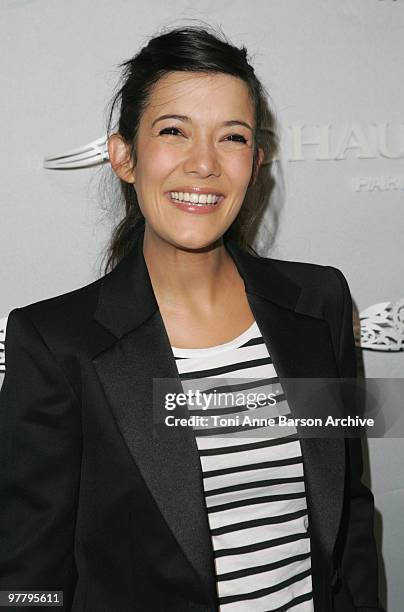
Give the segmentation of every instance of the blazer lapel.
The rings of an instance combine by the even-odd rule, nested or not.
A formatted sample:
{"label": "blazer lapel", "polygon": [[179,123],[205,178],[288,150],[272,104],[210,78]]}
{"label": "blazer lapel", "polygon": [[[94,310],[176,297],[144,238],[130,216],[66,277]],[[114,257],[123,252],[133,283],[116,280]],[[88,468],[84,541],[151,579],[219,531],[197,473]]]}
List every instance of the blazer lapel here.
{"label": "blazer lapel", "polygon": [[119,427],[131,454],[172,532],[191,564],[195,569],[212,601],[215,597],[215,589],[213,555],[205,506],[200,463],[193,432],[187,427],[154,427],[160,419],[162,406],[153,401],[153,379],[165,379],[165,391],[179,393],[182,389],[163,322],[158,310],[144,323],[121,338],[108,350],[94,358],[93,362]]}
{"label": "blazer lapel", "polygon": [[95,317],[115,337],[107,348],[93,357],[93,363],[123,437],[132,456],[169,527],[200,580],[210,606],[215,609],[217,599],[213,553],[205,504],[201,467],[193,431],[186,427],[179,428],[162,426],[154,427],[161,421],[162,407],[153,400],[153,380],[165,378],[165,390],[172,392],[183,392],[168,336],[156,301],[143,255],[143,232],[141,227],[136,235],[134,247],[112,272],[105,276],[101,289]]}
{"label": "blazer lapel", "polygon": [[[324,320],[314,319],[308,321],[308,317],[285,309],[256,295],[249,295],[249,302],[277,372],[293,418],[312,416],[316,408],[309,405],[311,397],[317,408],[316,416],[341,416],[341,409],[329,391],[327,384],[323,385],[322,380],[337,376],[327,325]],[[308,437],[307,429],[297,426],[300,441],[304,465],[306,492],[310,526],[316,541],[322,551],[323,560],[330,559],[337,535],[342,509],[345,463],[344,441],[340,438]],[[314,379],[305,382],[300,379]]]}
{"label": "blazer lapel", "polygon": [[[193,433],[190,428],[153,427],[162,414],[158,414],[159,405],[153,405],[153,379],[165,378],[171,392],[181,392],[182,388],[171,347],[152,287],[143,254],[143,225],[136,232],[133,248],[127,256],[103,279],[95,319],[112,334],[110,343],[94,356],[93,362],[118,426],[131,454],[168,525],[200,579],[210,604],[215,606],[217,602],[213,554],[205,505],[200,461]],[[335,377],[337,372],[326,321],[317,314],[307,314],[307,299],[304,312],[299,312],[299,303],[303,303],[301,288],[274,267],[242,250],[231,241],[226,246],[244,280],[250,307],[263,336],[285,392],[293,416],[299,415],[299,400],[289,379]],[[301,438],[310,524],[323,555],[329,560],[335,542],[341,510],[345,469],[343,440]]]}
{"label": "blazer lapel", "polygon": [[[293,417],[313,416],[316,407],[318,416],[321,408],[321,416],[341,416],[343,408],[333,386],[327,384],[327,379],[338,378],[338,371],[327,321],[322,317],[321,304],[312,288],[306,292],[276,269],[245,253],[235,243],[228,243],[227,247],[231,254],[245,283],[247,298],[277,372]],[[296,427],[300,440],[304,465],[307,502],[311,529],[324,561],[330,561],[340,522],[344,493],[345,465],[345,444],[342,438],[309,437],[303,427]],[[311,398],[316,405],[310,407]],[[301,379],[313,379],[308,382]]]}

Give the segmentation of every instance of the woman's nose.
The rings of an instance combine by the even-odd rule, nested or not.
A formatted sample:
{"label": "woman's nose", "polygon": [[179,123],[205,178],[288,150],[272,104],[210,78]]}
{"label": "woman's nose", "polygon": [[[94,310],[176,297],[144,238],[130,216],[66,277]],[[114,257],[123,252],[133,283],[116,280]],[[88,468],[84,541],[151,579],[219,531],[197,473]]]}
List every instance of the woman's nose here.
{"label": "woman's nose", "polygon": [[218,153],[211,141],[198,139],[194,142],[188,151],[184,166],[184,170],[187,172],[196,172],[202,176],[207,176],[214,173],[217,177],[220,173],[220,166],[218,157]]}

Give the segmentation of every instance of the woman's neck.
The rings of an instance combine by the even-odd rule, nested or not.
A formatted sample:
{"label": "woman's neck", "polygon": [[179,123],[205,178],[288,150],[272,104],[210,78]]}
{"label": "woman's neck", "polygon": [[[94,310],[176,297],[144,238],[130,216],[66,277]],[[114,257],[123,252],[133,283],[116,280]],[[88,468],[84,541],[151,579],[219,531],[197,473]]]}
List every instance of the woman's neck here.
{"label": "woman's neck", "polygon": [[143,245],[143,253],[156,298],[160,305],[170,309],[174,308],[189,311],[189,309],[207,316],[221,304],[225,295],[238,283],[241,287],[243,282],[231,257],[227,251],[222,239],[205,249],[194,251],[176,247],[155,234],[146,227]]}

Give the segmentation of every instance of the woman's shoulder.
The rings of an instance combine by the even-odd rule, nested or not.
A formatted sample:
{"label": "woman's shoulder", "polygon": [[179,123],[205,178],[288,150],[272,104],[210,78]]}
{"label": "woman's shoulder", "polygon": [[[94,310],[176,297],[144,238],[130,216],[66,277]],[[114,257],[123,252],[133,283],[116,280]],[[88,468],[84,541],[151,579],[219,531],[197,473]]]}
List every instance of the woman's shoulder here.
{"label": "woman's shoulder", "polygon": [[[285,287],[287,292],[292,290],[297,296],[294,309],[302,314],[312,316],[333,322],[341,320],[344,312],[352,310],[352,301],[349,286],[344,273],[335,266],[310,262],[285,260],[268,257],[257,256],[250,254],[258,263],[259,267],[267,268],[268,274],[268,281],[279,282]],[[264,272],[263,278],[267,277]]]}
{"label": "woman's shoulder", "polygon": [[72,337],[84,332],[92,320],[97,305],[100,287],[104,276],[85,285],[61,294],[19,306],[10,311],[7,317],[6,334],[13,319],[21,319],[30,323],[43,337],[54,338],[68,335]]}
{"label": "woman's shoulder", "polygon": [[331,265],[295,260],[288,260],[262,256],[259,255],[255,256],[251,255],[269,269],[274,269],[281,274],[285,275],[290,280],[304,289],[308,289],[316,287],[322,287],[324,291],[328,290],[333,294],[341,292],[341,288],[345,290],[348,284],[344,273],[338,268]]}

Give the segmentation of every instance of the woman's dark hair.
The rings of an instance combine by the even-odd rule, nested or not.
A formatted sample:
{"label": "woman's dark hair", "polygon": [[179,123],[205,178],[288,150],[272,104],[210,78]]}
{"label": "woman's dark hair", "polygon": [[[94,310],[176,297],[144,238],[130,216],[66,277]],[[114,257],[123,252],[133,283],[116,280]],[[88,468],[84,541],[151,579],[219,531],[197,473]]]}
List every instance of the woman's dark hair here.
{"label": "woman's dark hair", "polygon": [[[223,236],[224,241],[230,238],[240,246],[255,253],[250,244],[255,234],[273,185],[270,162],[278,150],[278,141],[275,129],[275,119],[267,104],[268,95],[248,61],[246,47],[239,48],[230,43],[222,32],[218,32],[208,25],[200,26],[191,25],[168,30],[153,38],[131,59],[118,65],[122,70],[122,85],[112,99],[107,122],[107,137],[116,130],[129,145],[133,162],[136,165],[136,148],[138,129],[141,116],[147,106],[152,87],[160,78],[173,71],[189,71],[207,73],[222,73],[238,77],[246,83],[253,106],[255,122],[254,129],[254,149],[252,177],[243,204],[237,217]],[[144,222],[133,186],[118,178],[120,185],[120,198],[124,206],[124,216],[113,231],[106,255],[105,271],[112,269],[130,251],[134,229]],[[259,146],[263,149],[266,163],[256,172]],[[112,119],[118,105],[119,119],[112,128]]]}

